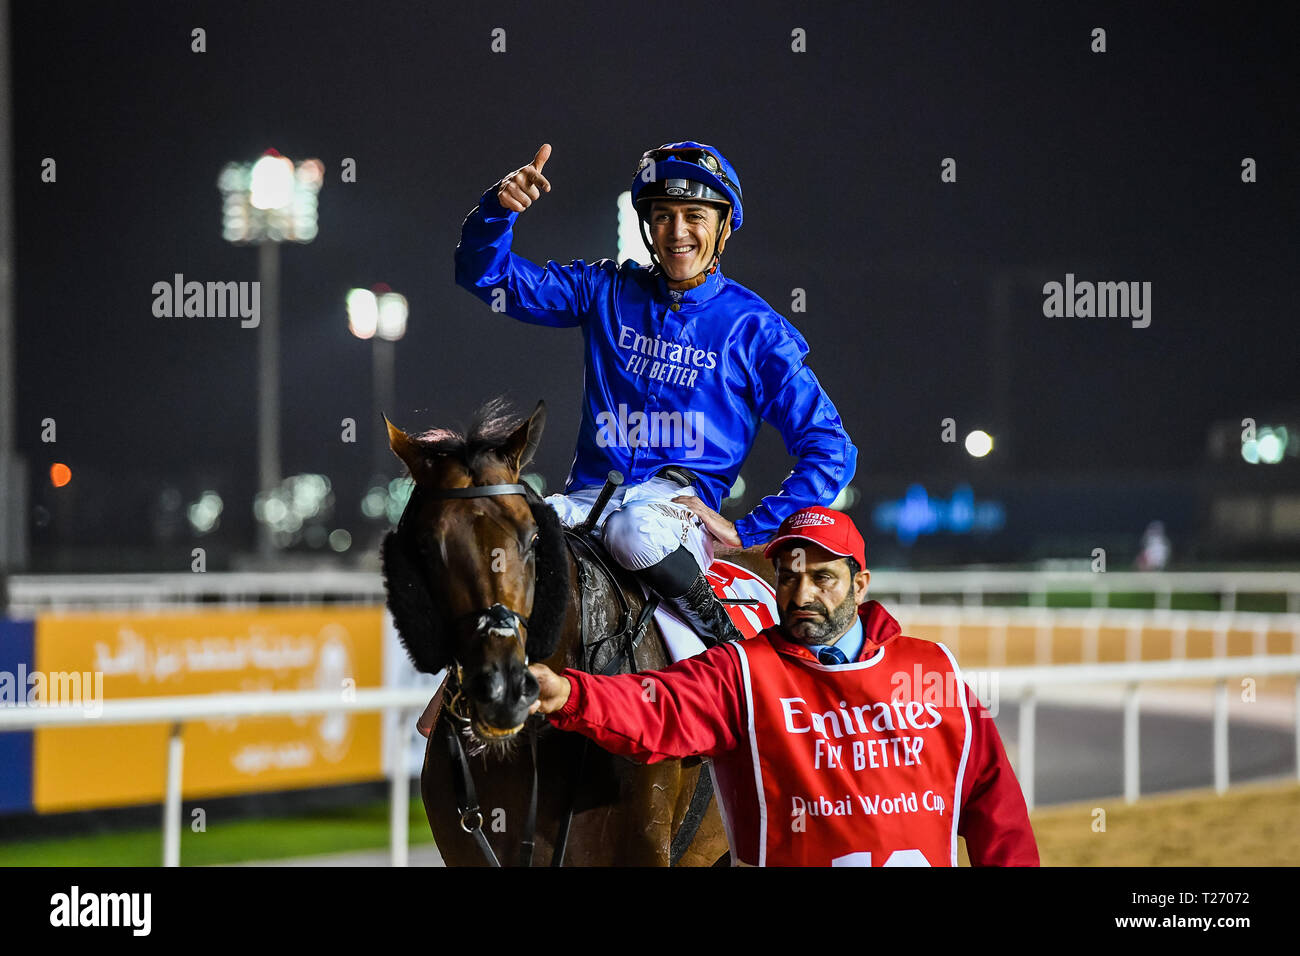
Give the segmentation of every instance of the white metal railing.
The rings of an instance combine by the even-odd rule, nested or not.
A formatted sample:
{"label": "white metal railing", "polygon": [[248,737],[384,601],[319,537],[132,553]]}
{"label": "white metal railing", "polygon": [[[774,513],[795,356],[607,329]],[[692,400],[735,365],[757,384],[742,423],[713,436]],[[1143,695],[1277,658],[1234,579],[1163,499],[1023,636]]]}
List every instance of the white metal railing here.
{"label": "white metal railing", "polygon": [[[310,603],[326,600],[381,604],[385,600],[381,576],[374,571],[314,570],[310,571],[84,575],[14,575],[9,582],[12,608],[18,613],[99,608],[151,608],[209,602],[235,606],[262,603]],[[1287,613],[1300,613],[1300,571],[1112,572],[1033,570],[964,569],[949,571],[919,571],[876,569],[872,578],[872,596],[898,596],[903,603],[919,604],[925,596],[958,595],[965,606],[982,606],[990,594],[1026,596],[1032,606],[1045,606],[1049,591],[1090,593],[1093,606],[1106,606],[1111,592],[1152,594],[1157,609],[1169,609],[1174,594],[1216,594],[1222,611],[1234,611],[1239,594],[1287,595]]]}
{"label": "white metal railing", "polygon": [[1046,606],[1049,591],[1090,593],[1093,606],[1105,607],[1110,593],[1152,594],[1157,609],[1169,609],[1173,594],[1216,594],[1219,598],[1221,611],[1235,611],[1237,596],[1244,594],[1287,595],[1287,613],[1300,613],[1300,571],[1108,572],[1041,570],[964,569],[949,571],[915,571],[882,569],[873,572],[871,585],[873,593],[879,595],[897,595],[904,603],[919,604],[924,595],[961,595],[964,606],[981,606],[989,594],[1027,595],[1032,606]]}
{"label": "white metal railing", "polygon": [[398,711],[397,730],[391,742],[390,779],[390,853],[392,866],[408,865],[409,835],[410,744],[415,713],[422,712],[433,692],[427,688],[362,688],[345,694],[335,691],[304,691],[257,693],[231,693],[109,700],[87,704],[0,706],[0,732],[50,726],[75,727],[167,722],[172,725],[168,743],[163,822],[163,866],[180,866],[181,798],[184,747],[181,729],[185,721],[239,717],[262,717],[338,711]]}
{"label": "white metal railing", "polygon": [[908,634],[921,627],[938,631],[938,638],[958,653],[963,627],[987,628],[989,666],[1004,666],[1011,628],[1034,631],[1034,661],[1038,666],[1056,663],[1054,638],[1057,628],[1077,629],[1082,633],[1081,663],[1097,663],[1102,629],[1125,632],[1125,659],[1131,661],[1140,661],[1150,632],[1167,632],[1170,636],[1170,658],[1185,659],[1189,632],[1209,632],[1213,657],[1227,657],[1230,633],[1251,633],[1251,655],[1266,656],[1269,634],[1291,634],[1291,654],[1300,654],[1300,614],[1227,611],[1183,611],[1139,609],[958,606],[930,605],[887,605],[890,612]]}
{"label": "white metal railing", "polygon": [[1124,686],[1123,713],[1124,799],[1131,804],[1139,797],[1139,688],[1142,683],[1213,679],[1216,683],[1212,720],[1214,779],[1216,792],[1222,793],[1228,788],[1227,677],[1296,676],[1294,717],[1296,772],[1300,778],[1300,654],[1160,661],[1065,665],[998,669],[990,672],[996,679],[997,692],[1019,695],[1019,762],[1018,775],[1028,807],[1034,809],[1035,752],[1035,725],[1038,691],[1047,687],[1118,684]]}
{"label": "white metal railing", "polygon": [[136,609],[145,610],[179,606],[210,605],[217,607],[243,607],[269,603],[297,605],[327,603],[384,604],[385,593],[380,573],[367,571],[317,570],[276,572],[222,572],[146,574],[14,575],[9,580],[11,616],[49,611]]}
{"label": "white metal railing", "polygon": [[[389,689],[360,689],[345,698],[333,691],[220,694],[112,700],[102,702],[93,716],[81,705],[0,707],[0,731],[40,727],[170,722],[163,823],[164,841],[163,866],[179,866],[183,753],[182,722],[190,720],[339,711],[399,711],[398,732],[393,738],[390,771],[390,852],[393,866],[407,865],[410,772],[409,751],[414,712],[428,704],[429,688]],[[1244,675],[1255,677],[1287,675],[1296,677],[1295,696],[1296,773],[1300,777],[1300,654],[994,669],[986,673],[996,679],[996,692],[1019,695],[1019,779],[1029,809],[1035,804],[1035,724],[1039,690],[1050,687],[1119,684],[1125,687],[1123,710],[1124,797],[1129,803],[1138,800],[1140,771],[1138,742],[1139,688],[1142,683],[1214,679],[1216,683],[1213,713],[1213,755],[1215,790],[1222,793],[1229,787],[1226,678]]]}

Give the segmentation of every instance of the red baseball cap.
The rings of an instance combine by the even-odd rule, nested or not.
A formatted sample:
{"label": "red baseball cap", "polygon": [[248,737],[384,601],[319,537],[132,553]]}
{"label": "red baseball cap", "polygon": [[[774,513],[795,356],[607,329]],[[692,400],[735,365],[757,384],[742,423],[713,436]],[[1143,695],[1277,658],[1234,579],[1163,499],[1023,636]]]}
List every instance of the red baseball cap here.
{"label": "red baseball cap", "polygon": [[861,570],[866,568],[864,540],[853,522],[846,513],[819,506],[814,506],[795,512],[786,518],[778,528],[777,535],[764,549],[764,558],[770,558],[775,550],[784,542],[794,539],[810,541],[841,557],[854,557]]}

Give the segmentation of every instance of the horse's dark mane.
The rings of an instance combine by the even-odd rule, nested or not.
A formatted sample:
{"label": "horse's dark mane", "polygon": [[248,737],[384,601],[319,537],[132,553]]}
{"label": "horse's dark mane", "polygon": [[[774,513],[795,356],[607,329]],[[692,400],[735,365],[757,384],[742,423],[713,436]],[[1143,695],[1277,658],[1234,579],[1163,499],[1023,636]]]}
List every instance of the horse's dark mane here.
{"label": "horse's dark mane", "polygon": [[478,469],[488,457],[499,450],[524,419],[504,396],[497,396],[486,401],[475,410],[469,425],[464,431],[448,428],[435,428],[411,437],[413,442],[424,452],[430,455],[452,457],[462,462],[472,471]]}

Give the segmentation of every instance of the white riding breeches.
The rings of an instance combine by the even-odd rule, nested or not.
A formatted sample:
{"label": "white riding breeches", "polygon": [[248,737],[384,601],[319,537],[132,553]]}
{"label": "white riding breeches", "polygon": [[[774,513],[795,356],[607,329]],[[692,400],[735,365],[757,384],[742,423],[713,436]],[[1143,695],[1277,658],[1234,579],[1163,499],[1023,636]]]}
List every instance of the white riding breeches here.
{"label": "white riding breeches", "polygon": [[[607,503],[601,528],[603,542],[608,552],[623,567],[636,572],[658,563],[682,545],[691,553],[702,570],[707,569],[713,560],[713,539],[697,516],[683,505],[673,503],[672,498],[694,495],[693,487],[681,485],[671,479],[655,477],[639,484],[619,486]],[[553,494],[545,499],[556,511],[562,523],[568,526],[576,525],[587,517],[601,489],[597,487],[587,487],[568,494]]]}

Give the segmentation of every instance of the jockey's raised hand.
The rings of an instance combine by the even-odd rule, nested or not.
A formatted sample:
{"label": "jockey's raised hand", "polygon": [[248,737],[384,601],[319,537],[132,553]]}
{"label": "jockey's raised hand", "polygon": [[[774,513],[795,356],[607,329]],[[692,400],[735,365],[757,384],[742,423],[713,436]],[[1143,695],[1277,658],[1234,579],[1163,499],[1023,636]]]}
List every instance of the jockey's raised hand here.
{"label": "jockey's raised hand", "polygon": [[541,171],[551,154],[551,144],[542,144],[531,162],[509,174],[500,181],[497,192],[498,200],[505,209],[515,212],[522,212],[540,197],[541,191],[549,192],[551,187]]}

